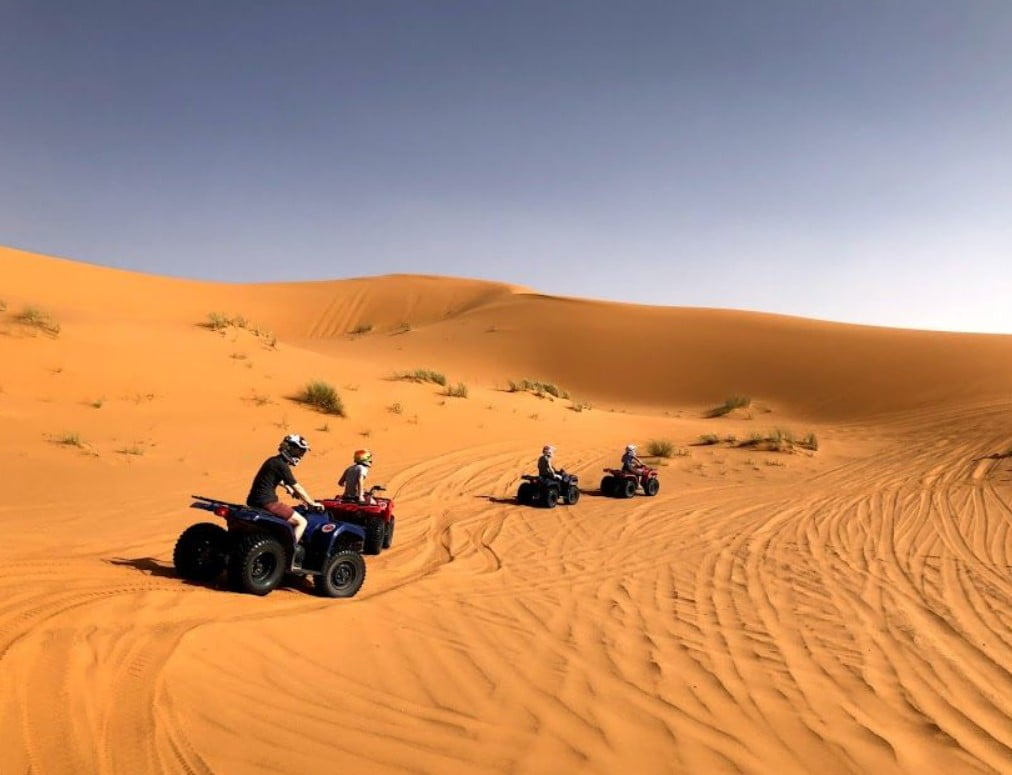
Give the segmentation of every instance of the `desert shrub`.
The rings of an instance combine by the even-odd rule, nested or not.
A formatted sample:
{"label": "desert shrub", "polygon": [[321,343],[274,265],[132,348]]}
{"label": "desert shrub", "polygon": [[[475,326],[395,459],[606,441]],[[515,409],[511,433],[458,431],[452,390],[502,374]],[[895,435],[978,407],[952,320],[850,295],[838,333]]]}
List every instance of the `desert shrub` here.
{"label": "desert shrub", "polygon": [[394,333],[400,334],[407,333],[413,330],[413,328],[411,324],[407,322],[402,322],[394,329]]}
{"label": "desert shrub", "polygon": [[264,406],[272,403],[271,398],[267,395],[254,392],[250,395],[250,400],[257,406]]}
{"label": "desert shrub", "polygon": [[324,413],[345,417],[345,411],[342,400],[334,387],[324,381],[315,381],[306,385],[297,398],[301,402],[312,406]]}
{"label": "desert shrub", "polygon": [[49,314],[37,307],[31,306],[26,306],[15,316],[15,320],[20,324],[41,330],[44,332],[54,336],[58,335],[61,329],[60,324],[53,319]]}
{"label": "desert shrub", "polygon": [[207,319],[204,325],[213,331],[220,331],[226,329],[230,324],[230,318],[222,313],[212,312],[207,314]]}
{"label": "desert shrub", "polygon": [[135,456],[142,456],[144,452],[143,448],[138,445],[132,445],[132,446],[116,450],[117,453],[126,455]]}
{"label": "desert shrub", "polygon": [[398,402],[396,402],[391,405],[388,408],[389,411],[394,414],[399,415],[403,413],[403,406]]}
{"label": "desert shrub", "polygon": [[90,405],[92,408],[99,409],[104,405],[104,398],[100,398],[90,402]]}
{"label": "desert shrub", "polygon": [[436,384],[444,387],[448,384],[446,376],[442,373],[427,369],[418,368],[413,371],[407,372],[398,372],[394,374],[394,380],[411,381],[421,383],[427,382]]}
{"label": "desert shrub", "polygon": [[819,443],[816,434],[810,431],[802,440],[798,442],[799,446],[815,451],[819,450]]}
{"label": "desert shrub", "polygon": [[748,408],[751,404],[751,397],[740,395],[734,395],[727,398],[723,404],[708,411],[706,417],[717,417],[725,415],[737,408]]}
{"label": "desert shrub", "polygon": [[569,408],[573,411],[579,413],[592,408],[591,404],[584,402],[573,402]]}
{"label": "desert shrub", "polygon": [[568,399],[570,394],[553,383],[537,380],[525,379],[517,381],[509,380],[508,387],[509,392],[530,392],[541,397],[546,394],[558,398]]}
{"label": "desert shrub", "polygon": [[61,435],[54,438],[55,443],[63,445],[79,447],[83,446],[82,440],[77,432],[66,432]]}
{"label": "desert shrub", "polygon": [[790,429],[782,428],[775,428],[763,433],[753,432],[748,439],[740,443],[739,447],[755,447],[764,449],[768,451],[792,451],[796,446],[813,450],[818,450],[818,441],[814,433],[809,433],[803,439],[798,440]]}
{"label": "desert shrub", "polygon": [[464,383],[460,382],[455,385],[447,385],[443,394],[449,397],[464,398],[468,398],[468,388]]}
{"label": "desert shrub", "polygon": [[674,443],[669,440],[663,439],[651,439],[646,446],[647,454],[654,457],[670,458],[673,454],[675,449]]}
{"label": "desert shrub", "polygon": [[699,436],[699,443],[705,445],[711,445],[719,443],[720,439],[716,434],[709,433],[711,434],[703,434]]}
{"label": "desert shrub", "polygon": [[354,335],[360,335],[368,333],[373,330],[373,325],[370,323],[362,323],[355,327],[350,333]]}

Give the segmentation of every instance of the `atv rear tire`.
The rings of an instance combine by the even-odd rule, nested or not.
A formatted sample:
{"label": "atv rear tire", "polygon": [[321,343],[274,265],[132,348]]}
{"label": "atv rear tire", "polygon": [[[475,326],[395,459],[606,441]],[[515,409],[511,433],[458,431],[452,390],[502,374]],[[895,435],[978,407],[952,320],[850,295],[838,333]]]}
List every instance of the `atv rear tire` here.
{"label": "atv rear tire", "polygon": [[620,479],[618,482],[619,485],[618,490],[619,497],[626,498],[632,498],[635,494],[637,485],[635,481],[631,479]]}
{"label": "atv rear tire", "polygon": [[179,576],[184,579],[192,581],[206,582],[214,580],[225,568],[227,556],[228,532],[220,526],[212,523],[198,523],[187,528],[180,536],[175,545],[173,556],[173,562]]}
{"label": "atv rear tire", "polygon": [[383,549],[389,549],[391,546],[394,532],[395,522],[395,517],[392,517],[386,524],[385,532],[383,542]]}
{"label": "atv rear tire", "polygon": [[534,486],[529,482],[524,482],[520,484],[517,493],[517,502],[522,505],[531,505],[534,499]]}
{"label": "atv rear tire", "polygon": [[354,596],[360,589],[364,581],[366,570],[365,562],[362,555],[352,549],[336,551],[324,564],[321,574],[314,576],[314,592],[321,596],[335,598],[345,598]]}
{"label": "atv rear tire", "polygon": [[231,558],[230,569],[230,577],[234,586],[241,591],[260,596],[266,595],[279,585],[286,570],[287,555],[280,542],[271,536],[260,533],[254,533],[241,537]]}
{"label": "atv rear tire", "polygon": [[615,486],[616,482],[613,476],[605,476],[601,481],[600,489],[602,494],[607,497],[616,497]]}
{"label": "atv rear tire", "polygon": [[363,554],[378,555],[382,551],[384,538],[386,533],[386,526],[384,521],[381,517],[375,516],[367,516],[365,519],[365,536],[363,550]]}
{"label": "atv rear tire", "polygon": [[644,491],[647,496],[656,496],[659,490],[659,481],[655,478],[649,478],[644,485]]}

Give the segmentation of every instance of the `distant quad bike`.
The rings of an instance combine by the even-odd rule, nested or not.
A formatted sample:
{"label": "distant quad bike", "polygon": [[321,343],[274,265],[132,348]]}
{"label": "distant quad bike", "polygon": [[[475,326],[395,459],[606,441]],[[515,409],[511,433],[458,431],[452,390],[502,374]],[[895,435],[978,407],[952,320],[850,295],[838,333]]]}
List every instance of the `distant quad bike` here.
{"label": "distant quad bike", "polygon": [[366,534],[362,527],[332,519],[329,514],[300,506],[295,509],[309,521],[302,541],[295,547],[293,527],[286,521],[264,510],[195,495],[191,507],[206,510],[225,520],[227,529],[213,523],[204,522],[192,525],[181,534],[175,546],[173,560],[179,576],[190,581],[212,582],[225,571],[232,588],[262,597],[278,587],[285,575],[312,576],[314,592],[324,597],[341,598],[354,596],[363,584],[366,568],[361,552]]}
{"label": "distant quad bike", "polygon": [[375,496],[375,493],[385,491],[385,487],[377,485],[369,489],[365,504],[353,499],[346,499],[338,497],[321,501],[330,517],[334,520],[359,526],[364,529],[364,542],[363,553],[369,555],[378,555],[382,551],[391,547],[395,525],[394,504],[393,499]]}
{"label": "distant quad bike", "polygon": [[656,470],[643,466],[642,474],[638,476],[622,469],[608,468],[603,469],[607,475],[602,479],[600,488],[602,494],[608,497],[623,498],[632,498],[640,486],[646,496],[656,496],[660,486]]}
{"label": "distant quad bike", "polygon": [[536,475],[523,475],[517,494],[517,500],[521,505],[534,506],[542,506],[546,508],[553,508],[560,502],[570,505],[576,504],[580,497],[580,490],[578,484],[578,476],[560,470],[561,479],[557,480],[544,478]]}

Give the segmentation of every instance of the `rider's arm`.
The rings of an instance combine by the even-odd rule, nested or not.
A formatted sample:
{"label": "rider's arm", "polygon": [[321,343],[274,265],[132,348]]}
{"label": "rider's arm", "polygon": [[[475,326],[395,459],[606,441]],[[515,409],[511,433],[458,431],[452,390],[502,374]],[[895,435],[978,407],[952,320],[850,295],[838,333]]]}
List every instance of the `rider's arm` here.
{"label": "rider's arm", "polygon": [[314,501],[300,483],[296,482],[292,487],[295,495],[308,505],[315,507],[319,507],[322,505]]}

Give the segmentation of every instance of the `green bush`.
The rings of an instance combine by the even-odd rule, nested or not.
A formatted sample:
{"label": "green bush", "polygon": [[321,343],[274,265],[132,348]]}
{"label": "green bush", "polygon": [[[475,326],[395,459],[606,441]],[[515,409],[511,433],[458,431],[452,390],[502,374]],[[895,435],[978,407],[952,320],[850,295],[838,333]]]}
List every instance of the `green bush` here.
{"label": "green bush", "polygon": [[542,396],[546,394],[550,395],[556,398],[568,399],[570,397],[568,392],[553,383],[537,380],[525,379],[517,381],[509,380],[508,387],[509,392],[530,392],[538,396]]}
{"label": "green bush", "polygon": [[346,417],[342,400],[334,387],[324,381],[315,381],[308,384],[298,396],[298,400],[314,407],[324,413]]}
{"label": "green bush", "polygon": [[663,439],[651,439],[646,446],[647,455],[655,457],[669,458],[674,454],[675,448],[674,443],[669,440]]}
{"label": "green bush", "polygon": [[443,394],[449,397],[464,398],[468,398],[468,388],[462,381],[455,386],[449,385],[446,388]]}
{"label": "green bush", "polygon": [[54,336],[58,335],[61,329],[60,324],[53,319],[49,314],[38,308],[33,306],[26,306],[22,311],[15,316],[15,320],[19,323],[26,326],[36,328]]}
{"label": "green bush", "polygon": [[751,402],[751,397],[740,395],[735,395],[727,398],[723,404],[707,412],[707,417],[717,417],[725,415],[737,408],[746,408],[750,406]]}
{"label": "green bush", "polygon": [[419,383],[433,383],[444,387],[448,384],[446,376],[442,373],[427,369],[418,368],[413,371],[407,372],[399,372],[395,373],[393,379],[405,381],[411,381]]}
{"label": "green bush", "polygon": [[59,444],[70,446],[80,447],[84,446],[78,433],[74,432],[67,432],[57,437],[53,440]]}

